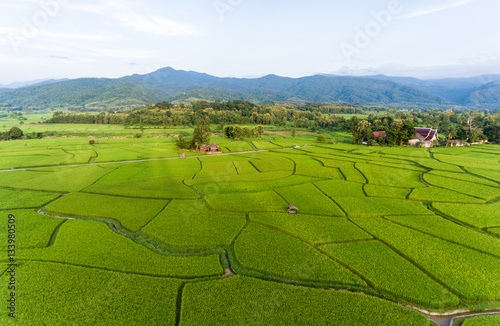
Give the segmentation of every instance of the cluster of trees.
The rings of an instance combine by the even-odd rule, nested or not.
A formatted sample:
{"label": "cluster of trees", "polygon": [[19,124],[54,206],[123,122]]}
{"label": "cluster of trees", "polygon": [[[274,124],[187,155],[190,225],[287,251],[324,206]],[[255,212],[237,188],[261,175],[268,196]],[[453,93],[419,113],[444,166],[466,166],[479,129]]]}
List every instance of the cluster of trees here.
{"label": "cluster of trees", "polygon": [[344,103],[345,104],[333,104],[311,103],[305,104],[300,104],[296,106],[298,110],[305,111],[312,111],[310,112],[318,111],[324,114],[357,114],[361,115],[365,114],[364,109],[356,106],[357,105]]}
{"label": "cluster of trees", "polygon": [[4,132],[0,132],[0,140],[15,140],[23,138],[24,134],[22,130],[20,128],[16,127],[12,127],[9,131]]}
{"label": "cluster of trees", "polygon": [[250,138],[254,138],[261,137],[265,130],[264,126],[260,125],[256,127],[251,129],[246,126],[244,127],[243,128],[237,125],[233,125],[235,126],[228,126],[224,128],[219,128],[224,130],[224,132],[225,136],[231,139]]}
{"label": "cluster of trees", "polygon": [[[201,120],[208,120],[211,124],[226,125],[240,125],[244,124],[290,126],[316,131],[320,130],[339,131],[352,131],[356,143],[373,140],[369,131],[386,131],[388,135],[386,143],[403,144],[407,141],[411,126],[423,126],[436,129],[445,134],[447,139],[456,139],[473,142],[486,138],[493,142],[500,142],[500,110],[492,111],[445,111],[434,109],[397,110],[392,108],[380,107],[369,108],[368,113],[364,108],[346,104],[320,104],[316,103],[300,104],[272,104],[259,105],[243,100],[226,101],[200,101],[176,105],[166,101],[152,104],[140,109],[94,114],[80,114],[57,112],[47,123],[117,124],[132,126],[161,126],[165,127],[192,126]],[[235,134],[234,138],[244,137],[248,138],[255,137],[255,131],[235,128],[229,135]],[[363,121],[355,117],[347,120],[342,114],[365,114],[370,113]]]}
{"label": "cluster of trees", "polygon": [[352,131],[355,144],[365,141],[370,142],[373,138],[372,131],[386,131],[388,138],[376,140],[380,144],[406,144],[414,132],[414,127],[419,126],[423,126],[439,130],[446,137],[443,141],[458,140],[471,143],[479,142],[483,140],[500,143],[500,115],[498,110],[491,112],[487,110],[483,111],[458,111],[454,112],[450,111],[445,112],[437,110],[420,110],[416,112],[402,111],[392,111],[382,115],[378,115],[370,114],[367,119],[360,120],[355,117],[348,121],[341,121]]}
{"label": "cluster of trees", "polygon": [[61,111],[55,111],[52,118],[46,121],[47,123],[60,124],[115,124],[120,125],[124,123],[124,115],[119,113],[115,113],[114,111],[110,111],[106,113],[102,112],[98,114],[94,114],[86,113],[82,114],[74,113],[65,113]]}
{"label": "cluster of trees", "polygon": [[179,149],[194,149],[198,150],[201,145],[205,144],[209,144],[210,140],[211,133],[210,124],[208,120],[202,119],[197,122],[195,129],[190,140],[186,140],[181,134],[176,142]]}
{"label": "cluster of trees", "polygon": [[371,145],[377,143],[381,145],[403,145],[408,143],[412,136],[415,135],[415,128],[417,125],[411,120],[402,120],[398,119],[393,121],[388,127],[384,126],[380,127],[375,131],[385,131],[387,136],[374,139],[373,129],[374,125],[367,120],[359,120],[355,117],[353,117],[350,122],[352,134],[353,134],[353,143],[359,144],[366,142]]}
{"label": "cluster of trees", "polygon": [[[112,111],[98,114],[82,114],[55,112],[52,118],[46,121],[50,123],[81,124],[117,124],[173,127],[178,126],[195,125],[200,119],[208,119],[214,124],[252,124],[285,126],[287,122],[293,123],[298,127],[306,128],[313,127],[315,120],[321,118],[323,111],[335,112],[335,108],[332,104],[326,108],[322,106],[301,106],[294,104],[268,105],[257,105],[248,101],[236,100],[225,102],[217,101],[213,102],[203,101],[193,102],[189,105],[180,104],[174,105],[168,102],[162,102],[139,109],[116,112]],[[363,112],[362,110],[353,108],[346,108],[342,106],[338,108],[337,112]]]}

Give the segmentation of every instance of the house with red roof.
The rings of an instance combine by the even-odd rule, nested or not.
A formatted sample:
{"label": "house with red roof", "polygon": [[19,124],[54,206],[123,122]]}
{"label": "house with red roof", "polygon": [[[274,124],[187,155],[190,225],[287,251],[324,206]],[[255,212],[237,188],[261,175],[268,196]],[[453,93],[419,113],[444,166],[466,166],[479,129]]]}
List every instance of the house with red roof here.
{"label": "house with red roof", "polygon": [[421,142],[423,147],[432,147],[435,140],[438,140],[438,131],[437,129],[427,128],[415,128],[416,132],[414,136],[409,140],[409,145],[412,146],[417,146]]}
{"label": "house with red roof", "polygon": [[376,131],[378,132],[373,132],[374,136],[374,140],[376,140],[381,137],[386,139],[387,135],[386,131]]}

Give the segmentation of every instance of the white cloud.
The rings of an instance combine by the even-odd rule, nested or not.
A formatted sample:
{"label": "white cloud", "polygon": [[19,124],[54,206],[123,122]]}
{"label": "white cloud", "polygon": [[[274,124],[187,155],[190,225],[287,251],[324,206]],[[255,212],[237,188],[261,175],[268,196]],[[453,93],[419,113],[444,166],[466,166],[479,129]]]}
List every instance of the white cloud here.
{"label": "white cloud", "polygon": [[475,1],[476,0],[461,0],[461,1],[449,4],[437,6],[437,7],[425,9],[423,10],[418,10],[403,16],[397,17],[400,19],[405,19],[417,17],[431,14],[439,12],[445,10],[461,7],[469,4]]}
{"label": "white cloud", "polygon": [[118,14],[114,17],[121,22],[125,26],[133,29],[137,31],[151,34],[167,36],[184,36],[197,35],[199,34],[194,26],[185,24],[178,23],[173,21],[156,17],[148,17],[129,12]]}
{"label": "white cloud", "polygon": [[139,14],[127,1],[106,0],[94,5],[68,4],[67,7],[72,10],[96,14],[102,14],[112,18],[119,22],[122,26],[127,27],[140,32],[157,35],[168,36],[187,36],[198,35],[200,34],[194,25],[181,23],[172,20],[151,16]]}
{"label": "white cloud", "polygon": [[154,52],[146,50],[121,48],[108,48],[100,46],[93,44],[87,45],[80,42],[70,42],[59,40],[54,42],[54,43],[58,44],[64,48],[66,52],[70,52],[77,53],[81,55],[90,56],[110,58],[122,58],[131,59],[142,58],[146,59],[155,57],[158,55]]}
{"label": "white cloud", "polygon": [[82,41],[105,41],[116,40],[117,38],[118,37],[113,37],[95,34],[68,33],[60,32],[53,32],[46,30],[42,30],[39,34],[43,37],[59,39],[66,39]]}

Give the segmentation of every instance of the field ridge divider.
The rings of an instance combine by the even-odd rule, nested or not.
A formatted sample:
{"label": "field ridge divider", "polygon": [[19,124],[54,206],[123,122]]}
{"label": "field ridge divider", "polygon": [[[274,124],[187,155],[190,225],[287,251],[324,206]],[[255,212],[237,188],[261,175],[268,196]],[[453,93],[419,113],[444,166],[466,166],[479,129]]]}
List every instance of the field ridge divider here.
{"label": "field ridge divider", "polygon": [[360,171],[360,169],[355,165],[359,164],[359,162],[355,162],[353,165],[354,169],[358,171],[363,177],[366,181],[365,185],[366,184],[369,184],[370,183],[368,179],[365,174]]}
{"label": "field ridge divider", "polygon": [[462,295],[445,283],[440,280],[435,276],[431,273],[422,267],[409,257],[408,257],[395,247],[391,245],[385,241],[377,237],[369,231],[358,225],[353,221],[357,226],[369,234],[374,237],[374,239],[380,242],[390,249],[398,255],[413,265],[418,269],[425,274],[435,282],[440,285],[451,293],[458,297],[462,303],[467,302]]}
{"label": "field ridge divider", "polygon": [[181,283],[181,284],[178,290],[176,301],[176,313],[175,326],[180,326],[182,307],[182,302],[183,292],[185,285],[185,283]]}
{"label": "field ridge divider", "polygon": [[98,270],[125,274],[143,276],[157,278],[167,279],[174,280],[187,281],[203,279],[211,279],[220,278],[220,274],[215,275],[194,276],[190,277],[186,276],[172,276],[152,274],[146,273],[127,271],[110,269],[108,268],[85,265],[66,262],[52,261],[47,260],[27,259],[18,259],[19,262],[29,262],[42,263],[55,264],[76,267]]}
{"label": "field ridge divider", "polygon": [[[434,207],[434,203],[432,202],[423,203],[427,205],[428,209],[436,215],[441,217],[460,226],[465,227],[466,227],[475,231],[482,232],[491,236],[493,236],[492,235],[486,232],[484,232],[485,230],[474,226],[462,221],[457,219],[442,212],[436,208]],[[454,204],[461,205],[485,205],[483,204],[470,204],[460,203],[456,203]]]}
{"label": "field ridge divider", "polygon": [[[458,191],[454,189],[445,188],[441,186],[430,184],[426,182],[426,184],[430,187],[434,187],[446,190],[451,191],[464,195],[481,200],[485,202],[485,205],[488,201],[492,201],[500,199],[500,197],[497,197],[493,199],[488,199],[482,198]],[[462,180],[453,178],[449,178],[444,176],[437,175],[433,175],[435,176],[455,180],[468,183],[473,183],[473,184],[482,186],[487,187],[494,188],[496,187],[486,185],[484,184],[475,183],[470,181]],[[429,174],[427,173],[426,173],[422,175],[422,178],[425,174]],[[470,203],[468,204],[472,204],[474,203]]]}
{"label": "field ridge divider", "polygon": [[347,265],[335,258],[329,255],[318,248],[312,243],[306,240],[301,238],[298,236],[276,227],[257,221],[250,221],[250,223],[256,224],[273,230],[294,238],[300,241],[316,250],[317,252],[335,262],[355,275],[365,282],[369,286],[374,289],[370,282],[361,275],[356,271],[355,271]]}
{"label": "field ridge divider", "polygon": [[237,175],[241,175],[240,174],[237,167],[235,163],[235,161],[231,161],[234,167],[237,174]]}
{"label": "field ridge divider", "polygon": [[[155,200],[165,200],[169,201],[177,199],[178,198],[168,198],[148,197],[144,197],[130,196],[114,194],[109,194],[97,192],[94,192],[82,190],[77,193],[82,193],[92,195],[96,195],[114,197],[122,198],[135,199],[142,200],[140,199]],[[183,199],[186,200],[197,200],[195,199]]]}
{"label": "field ridge divider", "polygon": [[57,238],[57,236],[61,228],[68,220],[63,220],[54,230],[48,243],[47,248],[51,247],[54,245]]}
{"label": "field ridge divider", "polygon": [[248,160],[249,163],[260,173],[261,173],[263,172],[259,170],[251,160]]}
{"label": "field ridge divider", "polygon": [[314,183],[312,183],[313,186],[317,188],[320,192],[334,203],[345,215],[344,217],[346,217],[348,216],[346,211],[341,207],[340,206],[333,198],[329,196]]}
{"label": "field ridge divider", "polygon": [[146,227],[162,213],[165,211],[170,204],[171,202],[172,204],[173,200],[169,200],[165,205],[162,210],[161,210],[152,218],[142,227],[140,227],[142,228],[138,231],[142,233],[142,230]]}
{"label": "field ridge divider", "polygon": [[430,233],[420,230],[417,229],[392,220],[382,217],[385,220],[392,223],[397,225],[411,230],[417,232],[427,235],[440,240],[443,241],[451,243],[477,252],[491,256],[495,258],[500,259],[500,256],[491,253],[485,252],[481,250],[467,246],[468,245],[461,244],[457,242],[452,241]]}
{"label": "field ridge divider", "polygon": [[[92,183],[93,184],[88,185],[79,191],[82,191],[87,188],[91,187],[96,184],[102,179],[113,172],[114,172],[119,169],[117,168],[113,168],[113,169],[96,180]],[[103,167],[97,166],[98,167],[102,168]]]}
{"label": "field ridge divider", "polygon": [[[248,217],[244,226],[239,231],[229,245],[230,247],[234,246],[235,243],[241,235],[251,222],[249,217]],[[250,215],[248,214],[247,214],[248,216]],[[226,252],[227,254],[227,251]]]}
{"label": "field ridge divider", "polygon": [[[497,181],[480,175],[473,173],[469,171],[468,171],[466,167],[460,166],[460,167],[466,174],[471,175],[478,178],[486,180],[492,182],[497,183],[495,184],[500,185],[500,182]],[[485,184],[480,184],[483,185]]]}
{"label": "field ridge divider", "polygon": [[247,269],[247,267],[241,265],[237,258],[234,250],[234,246],[230,246],[228,250],[229,257],[232,257],[233,265],[235,272],[239,275],[255,279],[263,280],[269,282],[286,285],[325,289],[346,290],[351,292],[368,291],[370,292],[368,294],[364,292],[362,293],[375,297],[379,297],[379,293],[371,288],[363,287],[359,285],[340,283],[332,283],[317,281],[293,279],[294,278],[286,278],[282,276],[279,276],[255,269]]}
{"label": "field ridge divider", "polygon": [[[366,239],[354,240],[350,240],[334,242],[335,241],[331,242],[319,243],[314,246],[316,247],[324,246],[328,245],[343,244],[356,243],[361,242],[365,242],[378,241],[376,240],[372,238],[373,239]],[[358,226],[356,225],[355,225],[356,227]]]}

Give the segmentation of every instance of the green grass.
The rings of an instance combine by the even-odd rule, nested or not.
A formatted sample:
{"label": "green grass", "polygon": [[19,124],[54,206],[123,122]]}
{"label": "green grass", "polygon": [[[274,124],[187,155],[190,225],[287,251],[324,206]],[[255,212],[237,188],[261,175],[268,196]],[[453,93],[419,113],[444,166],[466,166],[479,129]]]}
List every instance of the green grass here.
{"label": "green grass", "polygon": [[497,213],[500,211],[500,202],[488,205],[473,205],[461,204],[439,203],[434,203],[433,207],[439,211],[453,218],[478,228],[499,227],[500,225],[500,214]]}
{"label": "green grass", "polygon": [[345,177],[346,181],[356,182],[361,183],[366,183],[366,178],[358,170],[354,168],[354,165],[350,165],[352,166],[350,167],[341,168],[340,170],[343,176]]}
{"label": "green grass", "polygon": [[409,195],[412,190],[407,188],[392,187],[388,186],[383,186],[371,184],[364,185],[364,190],[368,196],[373,197],[380,197],[395,198],[404,199]]}
{"label": "green grass", "polygon": [[365,198],[347,197],[335,197],[334,200],[339,204],[341,208],[347,212],[348,216],[353,217],[372,217],[390,215],[397,215],[432,214],[432,212],[425,208],[425,206],[420,203],[406,200],[389,198],[383,198],[369,197]]}
{"label": "green grass", "polygon": [[486,159],[496,161],[498,160],[498,153],[494,153],[478,152],[473,150],[472,152],[457,154],[461,157],[473,158]]}
{"label": "green grass", "polygon": [[253,149],[251,145],[247,142],[237,141],[237,142],[224,143],[222,150],[224,152],[235,152],[252,151]]}
{"label": "green grass", "polygon": [[316,187],[312,184],[305,184],[302,185],[278,189],[277,192],[286,199],[287,203],[296,206],[299,210],[300,213],[334,216],[345,216],[339,207]]}
{"label": "green grass", "polygon": [[233,163],[237,171],[237,174],[254,174],[259,172],[255,169],[255,168],[250,162],[246,161],[234,161]]}
{"label": "green grass", "polygon": [[329,197],[365,197],[363,190],[363,184],[346,181],[342,181],[332,180],[330,181],[316,182],[315,185]]}
{"label": "green grass", "polygon": [[[15,215],[16,239],[17,237],[16,247],[20,249],[26,248],[47,247],[56,227],[65,221],[63,220],[37,214],[34,210],[24,209],[26,210],[16,210],[0,211],[0,217],[6,221],[9,214]],[[0,239],[8,239],[8,231],[7,226],[3,228],[0,228]]]}
{"label": "green grass", "polygon": [[292,160],[282,157],[272,156],[272,157],[261,155],[259,159],[254,159],[250,161],[260,172],[281,171],[293,171],[295,164]]}
{"label": "green grass", "polygon": [[466,181],[470,182],[477,183],[494,187],[499,187],[498,183],[496,182],[490,181],[486,179],[472,175],[463,173],[453,173],[442,171],[433,171],[429,174],[434,175],[438,175],[444,177]]}
{"label": "green grass", "polygon": [[118,221],[127,229],[134,232],[139,230],[153,219],[167,205],[168,201],[164,200],[142,199],[118,197],[81,193],[72,193],[52,203],[46,208],[47,212],[53,213],[65,216],[72,216],[102,218],[113,219]]}
{"label": "green grass", "polygon": [[498,163],[498,155],[495,156],[497,159],[492,160],[490,159],[486,159],[460,156],[456,155],[436,154],[433,156],[438,160],[445,163],[453,164],[457,164],[466,168],[474,168],[487,169],[491,170],[500,171],[500,164]]}
{"label": "green grass", "polygon": [[201,165],[199,161],[195,158],[188,158],[184,159],[180,162],[176,159],[170,160],[166,160],[143,162],[136,165],[137,167],[142,168],[142,171],[133,177],[133,179],[140,179],[154,177],[163,177],[161,176],[176,177],[193,176],[201,170]]}
{"label": "green grass", "polygon": [[184,288],[182,304],[180,325],[184,326],[213,325],[349,325],[384,325],[388,326],[403,325],[425,326],[429,325],[429,320],[424,316],[416,312],[393,303],[376,298],[359,294],[344,292],[288,286],[245,277],[238,276],[221,281],[216,281],[188,284]]}
{"label": "green grass", "polygon": [[55,150],[51,150],[48,148],[45,150],[39,150],[33,151],[29,150],[16,152],[14,151],[2,152],[2,156],[0,160],[0,169],[22,168],[42,166],[50,166],[59,165],[63,162],[69,159],[71,155],[59,149]]}
{"label": "green grass", "polygon": [[298,165],[296,169],[296,174],[299,175],[309,176],[314,177],[326,179],[343,180],[345,179],[338,169],[319,166],[309,165]]}
{"label": "green grass", "polygon": [[67,160],[62,163],[64,164],[83,164],[92,162],[92,159],[96,159],[98,154],[97,152],[91,149],[84,149],[80,150],[75,150],[67,151],[67,153],[72,155],[72,157]]}
{"label": "green grass", "polygon": [[227,162],[203,162],[202,169],[197,175],[195,179],[205,178],[222,177],[228,176],[237,175],[238,173],[232,161]]}
{"label": "green grass", "polygon": [[381,240],[395,248],[411,259],[419,266],[465,298],[469,300],[483,301],[500,299],[500,260],[493,257],[462,246],[457,245],[395,224],[382,219],[360,219],[355,222]]}
{"label": "green grass", "polygon": [[490,179],[496,181],[497,183],[500,182],[500,171],[496,171],[492,170],[475,168],[467,168],[466,170],[470,172],[471,173]]}
{"label": "green grass", "polygon": [[462,324],[462,326],[492,326],[499,325],[500,323],[500,315],[490,315],[486,316],[481,316],[468,319],[465,320]]}
{"label": "green grass", "polygon": [[437,283],[416,267],[383,244],[377,241],[364,241],[362,242],[328,245],[320,247],[321,250],[341,261],[360,273],[370,281],[376,289],[392,294],[398,298],[402,298],[408,301],[435,307],[441,307],[457,305],[460,301],[456,296]]}
{"label": "green grass", "polygon": [[[334,159],[333,160],[333,155],[331,158],[323,156],[316,156],[316,159],[320,161],[324,166],[329,167],[344,169],[353,169],[354,167],[354,163],[352,162],[342,160]],[[365,180],[363,177],[363,181],[360,182],[363,182],[364,184]]]}
{"label": "green grass", "polygon": [[500,197],[500,187],[493,187],[470,182],[453,179],[436,175],[432,175],[426,174],[424,177],[425,181],[432,185],[444,188],[468,195],[488,200]]}
{"label": "green grass", "polygon": [[484,252],[500,257],[500,240],[492,237],[486,234],[457,224],[438,216],[389,216],[387,219],[409,227],[461,245]]}
{"label": "green grass", "polygon": [[30,171],[25,170],[17,171],[0,172],[0,186],[5,187],[12,187],[13,183],[18,183],[45,175],[49,174],[49,172],[42,172],[43,170]]}
{"label": "green grass", "polygon": [[279,195],[271,191],[266,192],[250,193],[223,194],[206,196],[206,199],[211,208],[224,211],[241,212],[272,211],[281,211],[285,212],[288,205]]}
{"label": "green grass", "polygon": [[107,195],[111,195],[144,198],[171,199],[195,199],[200,197],[195,192],[183,183],[184,177],[167,177],[153,177],[141,179],[133,179],[126,181],[110,182],[112,181],[100,181],[84,189],[84,191],[91,193]]}
{"label": "green grass", "polygon": [[346,219],[342,218],[337,218],[299,214],[277,213],[250,213],[250,220],[262,223],[282,230],[300,238],[314,245],[328,243],[354,241],[371,239],[371,236]]}
{"label": "green grass", "polygon": [[434,159],[426,158],[414,158],[416,159],[411,159],[415,162],[424,167],[428,169],[439,171],[461,173],[463,174],[464,172],[460,167],[454,164],[444,163]]}
{"label": "green grass", "polygon": [[290,159],[296,163],[297,165],[312,166],[318,167],[323,165],[322,163],[313,157],[308,155],[304,155],[307,153],[301,152],[297,149],[293,149],[291,150],[284,150],[274,151],[272,154],[273,156],[282,157]]}
{"label": "green grass", "polygon": [[430,186],[432,187],[420,188],[414,189],[409,197],[412,200],[432,202],[443,202],[466,203],[484,203],[485,201],[480,199],[469,196],[451,190]]}
{"label": "green grass", "polygon": [[55,262],[71,264],[109,270],[159,276],[186,278],[199,277],[222,274],[222,268],[220,264],[218,255],[185,257],[160,255],[153,252],[110,230],[105,224],[97,222],[72,220],[67,222],[61,227],[54,245],[48,248],[38,249],[28,249],[18,252],[18,259]]}
{"label": "green grass", "polygon": [[151,235],[169,246],[178,247],[221,247],[228,246],[244,226],[246,222],[246,218],[244,214],[227,213],[210,211],[201,200],[195,201],[181,201],[175,200],[169,204],[165,210],[161,213],[144,228],[143,232]]}
{"label": "green grass", "polygon": [[364,164],[360,163],[355,165],[367,179],[369,184],[398,187],[414,188],[419,187],[424,187],[419,178],[420,172],[413,171],[395,168]]}
{"label": "green grass", "polygon": [[26,191],[22,191],[5,189],[0,189],[0,210],[12,209],[33,208],[39,208],[50,201],[54,200],[60,196],[60,194],[47,192]]}
{"label": "green grass", "polygon": [[257,149],[262,150],[267,150],[276,149],[280,148],[280,146],[267,141],[252,141],[252,142]]}
{"label": "green grass", "polygon": [[426,149],[417,148],[411,147],[392,147],[390,148],[384,149],[382,153],[387,154],[393,155],[397,155],[399,157],[414,158],[412,157],[421,158],[429,158],[429,155]]}
{"label": "green grass", "polygon": [[283,179],[292,175],[294,171],[275,171],[273,172],[269,172],[249,174],[233,175],[225,175],[197,178],[190,180],[185,178],[184,183],[187,185],[194,185],[214,183],[237,182],[260,182],[265,181],[278,180]]}
{"label": "green grass", "polygon": [[[132,324],[155,325],[175,325],[175,307],[178,289],[181,282],[177,280],[119,273],[87,268],[50,263],[34,262],[24,262],[18,267],[17,280],[19,285],[16,290],[17,307],[15,319],[8,317],[6,308],[4,313],[0,315],[0,325],[22,325],[29,326],[56,325],[107,325],[111,324],[120,325]],[[9,297],[7,286],[0,288],[0,295],[3,299]],[[0,279],[4,284],[9,283],[5,274]],[[57,282],[53,277],[49,275],[57,275]]]}
{"label": "green grass", "polygon": [[[266,181],[258,181],[254,182],[250,181],[244,182],[215,182],[195,185],[194,188],[201,193],[205,195],[212,195],[215,193],[236,193],[255,192],[270,191],[276,189],[292,186],[301,185],[314,182],[318,180],[318,178],[303,176],[292,175],[281,179]],[[258,180],[259,175],[254,175],[255,179]]]}
{"label": "green grass", "polygon": [[488,232],[497,236],[500,237],[500,228],[490,228],[489,227]]}
{"label": "green grass", "polygon": [[296,280],[317,282],[338,284],[361,285],[366,285],[363,281],[346,269],[314,248],[295,238],[277,231],[272,230],[263,226],[254,224],[250,224],[243,232],[235,243],[234,248],[237,260],[243,268],[260,272],[270,275],[292,280]]}
{"label": "green grass", "polygon": [[96,166],[83,166],[81,167],[61,168],[53,170],[47,174],[43,173],[38,177],[12,184],[13,187],[24,189],[37,190],[64,192],[77,192],[94,183],[107,174],[113,171],[113,169]]}

